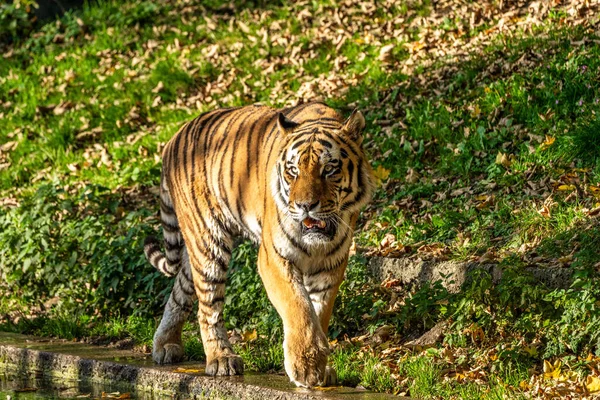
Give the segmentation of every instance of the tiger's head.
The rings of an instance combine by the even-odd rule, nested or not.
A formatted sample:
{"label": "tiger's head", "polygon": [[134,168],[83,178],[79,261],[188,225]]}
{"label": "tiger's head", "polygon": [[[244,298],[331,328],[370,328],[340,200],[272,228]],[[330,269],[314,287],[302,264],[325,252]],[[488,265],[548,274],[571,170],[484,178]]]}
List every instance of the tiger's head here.
{"label": "tiger's head", "polygon": [[372,173],[362,148],[363,131],[365,126],[365,121],[362,112],[355,110],[346,121],[327,117],[326,121],[314,120],[297,123],[285,117],[281,112],[278,116],[278,128],[284,136],[285,144],[276,165],[273,188],[276,203],[284,215],[296,225],[296,231],[302,241],[308,245],[317,245],[331,242],[338,234],[351,235],[350,228],[353,224],[352,219],[360,209],[370,201],[374,187]]}

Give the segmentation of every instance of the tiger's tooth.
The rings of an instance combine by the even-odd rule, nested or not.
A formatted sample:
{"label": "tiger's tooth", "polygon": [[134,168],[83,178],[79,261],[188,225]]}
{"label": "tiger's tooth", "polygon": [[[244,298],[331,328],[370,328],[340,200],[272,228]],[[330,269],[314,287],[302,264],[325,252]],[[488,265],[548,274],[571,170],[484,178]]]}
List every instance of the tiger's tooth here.
{"label": "tiger's tooth", "polygon": [[325,221],[319,220],[318,223],[319,228],[323,229],[327,226],[326,225]]}

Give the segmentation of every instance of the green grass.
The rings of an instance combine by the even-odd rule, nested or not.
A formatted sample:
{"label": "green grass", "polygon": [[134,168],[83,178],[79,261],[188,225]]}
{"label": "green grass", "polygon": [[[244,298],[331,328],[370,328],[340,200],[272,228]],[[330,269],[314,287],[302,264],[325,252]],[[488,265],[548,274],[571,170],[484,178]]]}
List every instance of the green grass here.
{"label": "green grass", "polygon": [[[237,1],[227,6],[218,1],[182,3],[137,0],[124,2],[102,1],[65,14],[60,20],[0,29],[4,57],[0,65],[0,294],[1,329],[72,339],[98,335],[112,341],[130,337],[148,346],[172,282],[154,271],[141,254],[143,239],[158,227],[156,194],[162,148],[183,122],[209,109],[260,102],[276,107],[317,96],[346,113],[356,106],[367,116],[366,148],[381,183],[372,204],[362,214],[356,239],[360,248],[376,249],[389,233],[412,255],[425,244],[443,249],[447,259],[473,260],[490,253],[506,271],[503,283],[494,286],[484,273],[460,294],[448,294],[438,282],[420,287],[383,288],[369,277],[362,257],[354,257],[340,292],[329,334],[340,343],[388,324],[395,327],[395,341],[404,342],[446,319],[450,324],[443,343],[427,351],[403,351],[391,358],[383,357],[383,349],[365,344],[336,350],[331,358],[343,383],[426,398],[518,398],[520,383],[540,374],[543,361],[559,359],[582,376],[590,372],[594,362],[582,361],[590,353],[600,356],[597,270],[600,223],[589,211],[600,205],[600,118],[600,45],[592,27],[599,19],[592,10],[586,22],[566,23],[570,15],[563,9],[551,10],[538,24],[524,30],[506,18],[507,29],[500,34],[491,18],[474,27],[456,9],[442,19],[426,19],[437,12],[429,1],[398,2],[371,10],[366,6],[355,12],[326,0],[302,4]],[[235,251],[227,291],[225,317],[227,328],[241,334],[257,330],[258,340],[236,345],[249,370],[281,371],[281,322],[267,298],[255,268],[256,251],[246,243]],[[537,284],[524,269],[531,264],[572,269],[577,280],[571,287],[556,290]],[[184,332],[186,353],[193,360],[205,358],[194,322]],[[467,374],[462,382],[449,372],[465,373],[478,366],[495,378],[479,380]],[[464,55],[451,53],[480,35],[487,36]],[[334,11],[341,13],[345,40],[339,41]],[[383,57],[380,50],[389,43],[395,46]],[[5,40],[16,32],[23,34],[11,43]],[[480,328],[485,340],[473,339]],[[26,20],[22,10],[13,19]],[[440,353],[455,355],[453,363]]]}

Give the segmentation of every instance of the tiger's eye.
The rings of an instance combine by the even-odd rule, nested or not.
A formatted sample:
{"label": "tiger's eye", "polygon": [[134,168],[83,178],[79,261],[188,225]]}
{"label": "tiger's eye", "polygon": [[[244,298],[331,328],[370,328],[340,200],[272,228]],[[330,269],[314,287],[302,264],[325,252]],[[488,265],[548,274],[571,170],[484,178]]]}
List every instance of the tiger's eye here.
{"label": "tiger's eye", "polygon": [[326,165],[324,169],[324,172],[327,173],[331,173],[334,169],[335,168],[331,165]]}
{"label": "tiger's eye", "polygon": [[293,175],[297,175],[298,174],[298,170],[295,166],[292,166],[288,167],[288,172]]}

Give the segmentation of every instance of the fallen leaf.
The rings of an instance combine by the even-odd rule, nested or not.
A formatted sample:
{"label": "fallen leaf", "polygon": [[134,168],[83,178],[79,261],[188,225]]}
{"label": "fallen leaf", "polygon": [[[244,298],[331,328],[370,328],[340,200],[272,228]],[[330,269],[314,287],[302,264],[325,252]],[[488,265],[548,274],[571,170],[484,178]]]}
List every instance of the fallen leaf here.
{"label": "fallen leaf", "polygon": [[600,392],[600,378],[596,376],[587,376],[585,383],[585,388],[586,386],[587,391],[591,393]]}
{"label": "fallen leaf", "polygon": [[243,333],[242,336],[243,341],[249,342],[247,341],[253,341],[257,339],[257,331],[255,330],[251,331],[248,331]]}
{"label": "fallen leaf", "polygon": [[573,255],[569,255],[562,257],[558,258],[558,261],[563,264],[567,264],[573,261]]}
{"label": "fallen leaf", "polygon": [[509,168],[512,163],[512,162],[509,157],[506,153],[498,152],[495,162],[497,165],[501,165],[505,167],[505,168]]}
{"label": "fallen leaf", "polygon": [[164,85],[162,81],[159,81],[157,85],[152,89],[152,93],[159,93],[164,87]]}
{"label": "fallen leaf", "polygon": [[538,354],[537,348],[534,346],[524,346],[523,349],[526,353],[533,357],[537,356]]}
{"label": "fallen leaf", "polygon": [[543,370],[544,374],[544,377],[548,379],[559,379],[559,378],[561,374],[561,369],[562,363],[560,360],[556,360],[552,365],[548,360],[544,360]]}
{"label": "fallen leaf", "polygon": [[373,172],[374,175],[377,180],[378,184],[380,185],[385,181],[387,180],[390,174],[390,170],[383,167],[383,166],[379,165]]}
{"label": "fallen leaf", "polygon": [[385,248],[393,246],[396,239],[395,235],[389,233],[387,234],[386,234],[380,243],[381,248]]}
{"label": "fallen leaf", "polygon": [[407,174],[405,178],[408,183],[413,183],[413,184],[418,182],[420,178],[420,174],[412,168],[409,168]]}
{"label": "fallen leaf", "polygon": [[382,287],[386,288],[390,288],[398,286],[402,284],[402,281],[398,279],[392,278],[386,278],[381,284]]}
{"label": "fallen leaf", "polygon": [[550,218],[551,215],[549,207],[547,205],[543,205],[541,209],[538,210],[538,213],[544,217],[546,218]]}
{"label": "fallen leaf", "polygon": [[545,138],[544,142],[540,145],[540,149],[542,150],[546,150],[548,148],[555,142],[556,138],[548,135],[546,135]]}
{"label": "fallen leaf", "polygon": [[204,371],[200,369],[188,368],[178,367],[172,372],[181,373],[193,373],[191,374],[198,373],[203,373]]}
{"label": "fallen leaf", "polygon": [[386,63],[392,61],[392,52],[395,46],[394,44],[390,44],[383,46],[380,50],[378,58],[381,61]]}
{"label": "fallen leaf", "polygon": [[564,185],[559,185],[557,188],[558,191],[571,191],[575,189],[576,188],[575,185],[568,185],[562,184]]}

